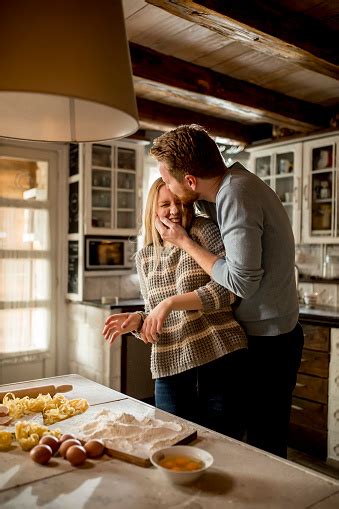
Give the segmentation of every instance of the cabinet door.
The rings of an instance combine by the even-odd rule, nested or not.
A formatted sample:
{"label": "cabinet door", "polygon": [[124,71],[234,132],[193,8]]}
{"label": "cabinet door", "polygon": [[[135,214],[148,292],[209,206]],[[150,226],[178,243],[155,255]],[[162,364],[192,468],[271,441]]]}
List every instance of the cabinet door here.
{"label": "cabinet door", "polygon": [[137,151],[134,147],[122,145],[120,143],[116,150],[116,224],[116,228],[120,230],[135,230],[137,223],[137,173],[138,155]]}
{"label": "cabinet door", "polygon": [[252,171],[258,176],[277,193],[287,213],[291,223],[296,243],[300,243],[301,231],[301,201],[302,179],[302,153],[301,144],[291,144],[262,150],[254,151],[251,156],[250,166]]}
{"label": "cabinet door", "polygon": [[108,144],[86,144],[85,155],[85,177],[86,183],[85,216],[86,234],[120,235],[137,235],[141,216],[140,197],[143,147],[132,143],[124,142],[112,142]]}
{"label": "cabinet door", "polygon": [[87,217],[86,226],[87,224],[86,233],[109,233],[114,227],[113,205],[114,177],[112,165],[114,160],[114,146],[95,144],[90,144],[86,147],[85,156],[85,177],[87,180],[87,199],[85,203]]}
{"label": "cabinet door", "polygon": [[338,208],[337,204],[338,194],[338,156],[339,136],[333,136],[311,141],[304,143],[304,152],[303,156],[304,164],[304,178],[303,211],[304,216],[303,225],[303,242],[308,243],[338,243]]}

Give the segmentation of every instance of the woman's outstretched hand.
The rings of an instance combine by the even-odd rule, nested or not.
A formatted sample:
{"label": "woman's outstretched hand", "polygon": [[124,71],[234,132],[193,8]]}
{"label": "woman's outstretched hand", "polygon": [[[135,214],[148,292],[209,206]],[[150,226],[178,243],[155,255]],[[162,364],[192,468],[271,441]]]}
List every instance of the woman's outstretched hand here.
{"label": "woman's outstretched hand", "polygon": [[106,341],[111,345],[116,338],[125,333],[137,330],[140,328],[142,322],[142,318],[140,314],[132,313],[118,313],[109,316],[106,320],[102,333]]}

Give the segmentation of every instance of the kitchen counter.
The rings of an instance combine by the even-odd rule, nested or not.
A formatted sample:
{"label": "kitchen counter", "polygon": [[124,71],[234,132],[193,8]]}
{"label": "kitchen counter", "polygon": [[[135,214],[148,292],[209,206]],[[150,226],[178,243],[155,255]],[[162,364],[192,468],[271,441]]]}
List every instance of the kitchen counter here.
{"label": "kitchen counter", "polygon": [[322,325],[334,328],[339,328],[339,308],[321,305],[317,305],[316,307],[308,307],[304,305],[300,305],[299,320],[304,323],[308,323],[316,325]]}
{"label": "kitchen counter", "polygon": [[95,300],[83,301],[79,302],[79,304],[109,309],[120,309],[137,308],[144,309],[144,303],[143,299],[139,298],[130,299],[118,298],[116,301],[114,300],[104,303],[102,303],[100,299]]}
{"label": "kitchen counter", "polygon": [[[82,467],[73,467],[66,461],[58,457],[52,459],[46,467],[32,462],[28,453],[16,447],[7,452],[1,452],[0,471],[0,506],[6,509],[36,508],[61,509],[75,508],[101,509],[108,506],[117,509],[152,509],[181,507],[203,509],[222,509],[226,507],[238,509],[291,508],[336,509],[339,504],[339,482],[309,469],[266,453],[257,449],[194,424],[199,436],[193,444],[210,452],[214,458],[214,466],[191,486],[179,486],[170,484],[155,467],[145,468],[105,456],[98,460],[88,460]],[[69,375],[50,379],[27,382],[27,386],[46,384],[73,384],[74,392],[65,394],[70,397],[82,395],[92,404],[85,414],[73,417],[52,426],[61,428],[63,432],[76,432],[76,422],[88,422],[96,412],[108,407],[119,412],[128,412],[140,418],[146,416],[168,420],[180,420],[174,416],[100,385],[77,375]],[[6,386],[0,386],[0,390],[6,390]],[[21,389],[24,384],[17,384]]]}
{"label": "kitchen counter", "polygon": [[[304,322],[323,325],[336,328],[339,328],[339,307],[334,307],[319,305],[313,308],[300,304],[300,312],[299,319]],[[102,303],[100,299],[80,302],[78,303],[81,304],[106,309],[122,309],[127,312],[129,308],[141,309],[140,310],[144,309],[144,302],[142,298],[130,299],[119,299],[115,302]]]}

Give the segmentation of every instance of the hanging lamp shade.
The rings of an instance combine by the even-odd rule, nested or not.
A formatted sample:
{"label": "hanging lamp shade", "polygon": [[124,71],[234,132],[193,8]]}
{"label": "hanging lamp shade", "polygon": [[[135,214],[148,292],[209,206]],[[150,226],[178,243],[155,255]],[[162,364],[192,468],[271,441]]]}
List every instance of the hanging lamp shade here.
{"label": "hanging lamp shade", "polygon": [[95,141],[119,138],[130,135],[138,129],[138,115],[133,85],[130,59],[121,0],[1,0],[0,5],[0,136],[28,140],[76,142]]}

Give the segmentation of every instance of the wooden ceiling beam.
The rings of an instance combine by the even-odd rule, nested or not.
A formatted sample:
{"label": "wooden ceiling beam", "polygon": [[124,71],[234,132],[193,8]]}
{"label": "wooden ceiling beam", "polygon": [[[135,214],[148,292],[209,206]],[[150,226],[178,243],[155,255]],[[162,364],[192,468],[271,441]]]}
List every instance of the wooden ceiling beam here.
{"label": "wooden ceiling beam", "polygon": [[266,117],[270,123],[305,132],[321,127],[326,127],[330,126],[331,113],[327,108],[290,97],[280,93],[266,89],[242,80],[236,79],[186,61],[160,53],[140,45],[129,42],[133,74],[138,77],[181,89],[189,93],[206,95],[228,103],[233,103],[235,108],[237,107],[242,110],[243,115],[247,113],[249,119]]}
{"label": "wooden ceiling beam", "polygon": [[137,97],[137,104],[140,122],[143,127],[159,130],[167,130],[175,128],[179,125],[184,124],[199,124],[207,128],[212,136],[219,136],[230,140],[230,143],[248,144],[254,141],[260,137],[270,137],[272,133],[270,126],[260,127],[258,131],[254,131],[253,126],[245,125],[234,121],[230,121],[185,109],[171,106],[161,103]]}
{"label": "wooden ceiling beam", "polygon": [[269,0],[204,0],[146,0],[146,2],[163,9],[170,13],[200,25],[233,40],[239,41],[255,50],[284,60],[310,70],[338,79],[339,73],[338,35],[320,22],[301,13],[287,11],[280,3]]}

